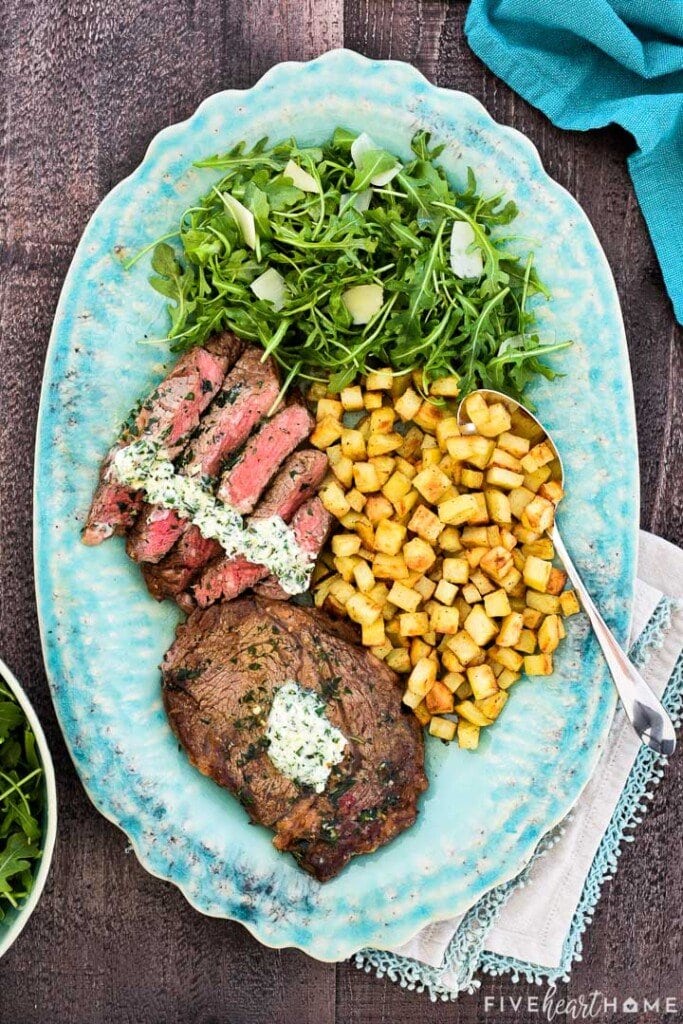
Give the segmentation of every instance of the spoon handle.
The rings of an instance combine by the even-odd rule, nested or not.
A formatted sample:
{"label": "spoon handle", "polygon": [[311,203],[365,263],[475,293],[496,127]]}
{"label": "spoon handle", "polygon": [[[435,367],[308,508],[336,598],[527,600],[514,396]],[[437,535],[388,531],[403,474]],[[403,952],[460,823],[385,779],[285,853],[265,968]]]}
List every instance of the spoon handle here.
{"label": "spoon handle", "polygon": [[552,532],[552,539],[557,554],[562,562],[587,614],[606,660],[628,719],[643,743],[657,752],[668,756],[672,754],[676,745],[675,731],[669,716],[656,696],[622,650],[595,605],[569,555],[555,525]]}

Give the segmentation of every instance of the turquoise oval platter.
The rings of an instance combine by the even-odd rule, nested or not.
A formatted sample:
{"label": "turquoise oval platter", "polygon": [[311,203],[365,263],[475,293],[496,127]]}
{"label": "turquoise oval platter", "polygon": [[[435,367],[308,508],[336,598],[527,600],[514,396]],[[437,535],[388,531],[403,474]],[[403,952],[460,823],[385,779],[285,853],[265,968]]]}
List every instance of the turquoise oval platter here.
{"label": "turquoise oval platter", "polygon": [[468,165],[488,194],[504,190],[522,211],[515,227],[537,254],[538,267],[554,298],[540,309],[541,333],[546,340],[572,338],[576,344],[554,363],[564,377],[537,385],[531,395],[563,454],[568,493],[561,510],[562,532],[601,608],[623,643],[628,635],[634,578],[638,513],[637,452],[629,365],[620,311],[611,272],[590,223],[575,201],[545,174],[534,146],[515,130],[496,124],[473,97],[433,87],[410,65],[368,60],[350,51],[333,51],[310,63],[277,65],[249,91],[225,91],[206,100],[189,120],[160,132],[139,168],[104,199],[84,232],[63,288],[49,345],[39,417],[35,479],[35,575],[44,654],[55,707],[78,773],[96,808],[125,832],[146,870],[179,886],[192,905],[205,914],[241,921],[264,945],[297,947],[322,960],[338,960],[365,946],[397,946],[431,922],[460,914],[490,888],[513,877],[528,862],[540,838],[566,815],[594,770],[615,706],[614,689],[582,615],[572,618],[554,677],[517,683],[505,713],[474,754],[427,739],[429,785],[417,825],[375,855],[358,858],[339,878],[322,886],[273,849],[268,831],[251,825],[235,799],[190,767],[167,725],[161,702],[158,667],[181,613],[150,599],[119,538],[92,550],[81,545],[79,535],[102,458],[133,403],[158,379],[171,358],[166,347],[139,344],[143,336],[165,336],[164,301],[147,286],[148,258],[126,271],[122,259],[173,228],[181,211],[216,179],[214,172],[193,168],[193,161],[230,147],[238,141],[295,136],[305,144],[322,141],[339,125],[368,132],[381,144],[407,157],[413,132],[427,127],[446,148],[441,160],[456,183],[464,183]]}

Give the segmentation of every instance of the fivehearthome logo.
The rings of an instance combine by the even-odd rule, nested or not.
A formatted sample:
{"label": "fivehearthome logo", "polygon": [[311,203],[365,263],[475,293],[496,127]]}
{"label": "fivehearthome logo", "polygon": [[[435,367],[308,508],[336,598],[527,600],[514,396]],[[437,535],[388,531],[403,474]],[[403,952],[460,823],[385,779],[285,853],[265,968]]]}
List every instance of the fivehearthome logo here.
{"label": "fivehearthome logo", "polygon": [[553,983],[542,995],[532,995],[484,996],[484,1010],[486,1014],[512,1013],[517,1014],[538,1014],[539,1018],[548,1022],[571,1021],[605,1020],[614,1015],[641,1015],[647,1013],[666,1015],[676,1015],[683,1007],[683,1003],[674,996],[642,997],[637,998],[631,995],[620,997],[609,995],[598,990],[565,998],[558,996],[556,987]]}

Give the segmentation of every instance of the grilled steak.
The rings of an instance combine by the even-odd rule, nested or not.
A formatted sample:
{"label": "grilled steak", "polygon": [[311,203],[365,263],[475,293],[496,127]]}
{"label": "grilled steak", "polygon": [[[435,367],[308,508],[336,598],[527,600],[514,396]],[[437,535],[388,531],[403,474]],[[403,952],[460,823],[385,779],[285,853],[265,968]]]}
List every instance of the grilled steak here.
{"label": "grilled steak", "polygon": [[117,480],[112,467],[113,457],[123,444],[136,437],[143,437],[156,442],[163,446],[168,458],[175,459],[184,447],[190,434],[197,427],[200,417],[215,395],[222,381],[228,364],[231,336],[220,336],[207,344],[206,348],[195,348],[184,354],[168,375],[141,406],[130,432],[118,442],[105,458],[84,530],[82,540],[89,545],[97,545],[115,533],[120,534],[129,528],[141,504],[140,496]]}
{"label": "grilled steak", "polygon": [[[218,475],[223,460],[242,445],[260,419],[268,410],[277,396],[279,385],[276,367],[272,360],[262,363],[262,349],[250,345],[240,357],[226,377],[212,407],[200,423],[199,428],[181,457],[179,471],[194,476],[213,478]],[[127,554],[134,560],[140,562],[159,562],[189,526],[188,522],[172,510],[145,505],[127,540]],[[235,350],[235,357],[240,356],[241,348]]]}
{"label": "grilled steak", "polygon": [[146,562],[141,564],[141,570],[149,591],[156,600],[161,601],[168,597],[174,597],[187,590],[200,570],[213,558],[219,555],[222,550],[217,540],[204,538],[197,527],[193,525],[185,531],[172,551],[158,564]]}
{"label": "grilled steak", "polygon": [[[417,816],[417,798],[428,784],[424,773],[422,731],[414,716],[403,713],[398,679],[385,664],[352,642],[349,626],[328,620],[321,612],[250,597],[195,611],[180,629],[162,665],[164,703],[172,728],[197,768],[236,795],[252,819],[275,831],[274,846],[292,853],[302,867],[323,882],[337,874],[352,856],[373,851],[410,826]],[[322,794],[286,778],[268,758],[267,720],[276,690],[288,679],[321,695],[328,719],[347,739],[343,760],[333,768]]]}
{"label": "grilled steak", "polygon": [[[278,515],[288,523],[298,508],[315,493],[324,476],[327,466],[327,457],[321,452],[306,450],[291,456],[286,462],[254,513],[254,518],[265,518]],[[197,603],[204,608],[224,596],[229,601],[267,576],[269,572],[262,566],[255,565],[243,557],[231,559],[221,556],[208,564],[193,592]]]}
{"label": "grilled steak", "polygon": [[[294,531],[299,548],[310,555],[313,560],[317,559],[332,524],[332,516],[324,507],[318,497],[314,497],[305,503],[294,516],[291,524]],[[263,579],[255,588],[257,593],[261,596],[276,600],[288,600],[290,596],[281,586],[276,578],[271,575]]]}
{"label": "grilled steak", "polygon": [[217,495],[221,500],[237,509],[243,515],[253,511],[261,494],[276,471],[285,459],[312,431],[314,424],[312,416],[302,405],[292,404],[282,409],[270,420],[264,422],[258,432],[250,438],[236,463],[223,476]]}

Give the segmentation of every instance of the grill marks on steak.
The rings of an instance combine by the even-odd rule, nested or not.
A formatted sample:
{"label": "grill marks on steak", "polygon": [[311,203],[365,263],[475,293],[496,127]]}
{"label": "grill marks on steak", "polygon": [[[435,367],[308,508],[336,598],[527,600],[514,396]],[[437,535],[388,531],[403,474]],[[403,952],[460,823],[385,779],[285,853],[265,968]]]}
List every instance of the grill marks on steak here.
{"label": "grill marks on steak", "polygon": [[130,526],[141,505],[140,495],[120,483],[113,472],[113,458],[121,446],[137,436],[158,443],[172,460],[176,458],[197,426],[202,414],[214,397],[223,379],[228,364],[230,343],[224,335],[210,343],[211,347],[193,349],[183,355],[168,375],[160,383],[139,409],[130,435],[119,440],[104,460],[82,538],[87,545],[96,545],[116,533],[124,533]]}
{"label": "grill marks on steak", "polygon": [[[422,730],[414,717],[401,711],[401,690],[394,672],[350,640],[353,632],[316,611],[250,597],[195,611],[180,629],[162,665],[164,705],[175,733],[198,769],[235,794],[253,819],[275,830],[274,845],[293,854],[303,868],[323,882],[338,873],[352,856],[372,851],[411,825],[417,815],[417,799],[428,783],[424,774]],[[330,721],[348,738],[343,762],[333,768],[325,791],[319,795],[280,774],[268,757],[265,730],[275,691],[289,678],[321,695]]]}
{"label": "grill marks on steak", "polygon": [[[278,515],[286,522],[290,522],[295,513],[308,499],[312,498],[323,479],[327,468],[327,456],[320,451],[306,450],[289,457],[254,513],[254,518],[266,518]],[[268,571],[262,565],[254,565],[245,557],[229,559],[221,555],[208,565],[193,590],[195,600],[203,608],[223,597],[229,601],[268,576]]]}
{"label": "grill marks on steak", "polygon": [[265,421],[257,433],[248,440],[236,463],[224,475],[217,493],[218,498],[237,509],[243,515],[251,513],[272,476],[291,452],[308,437],[314,426],[313,418],[303,405],[293,404],[284,408],[270,420]]}

